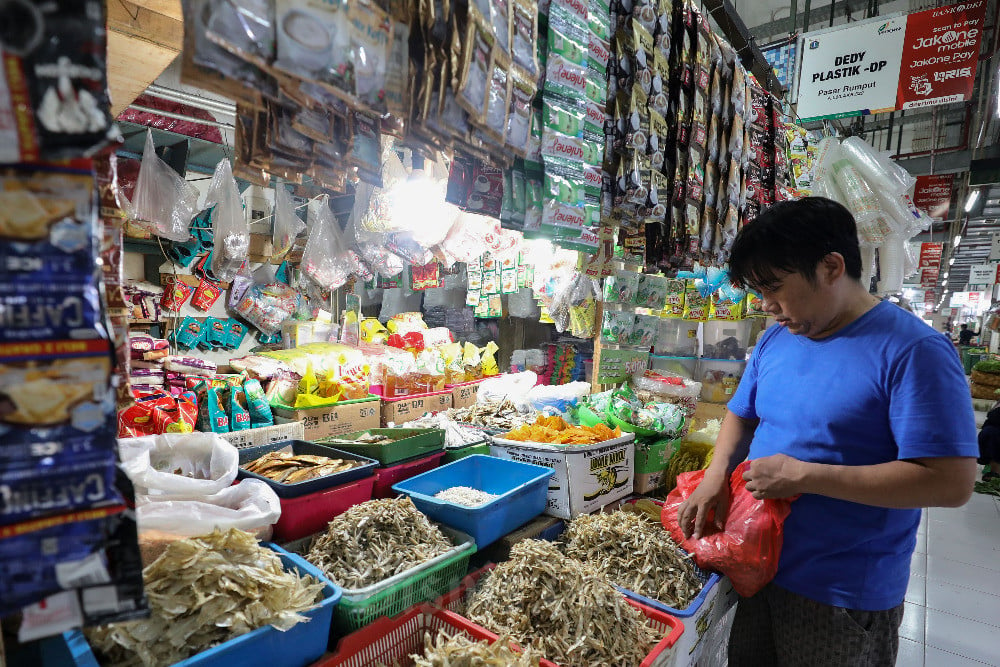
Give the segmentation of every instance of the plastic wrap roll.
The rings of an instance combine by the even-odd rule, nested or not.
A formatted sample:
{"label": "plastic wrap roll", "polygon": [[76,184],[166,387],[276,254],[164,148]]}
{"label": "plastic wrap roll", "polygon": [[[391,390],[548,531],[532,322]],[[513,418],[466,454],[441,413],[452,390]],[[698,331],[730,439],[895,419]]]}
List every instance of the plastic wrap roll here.
{"label": "plastic wrap roll", "polygon": [[870,288],[871,283],[875,270],[876,247],[866,243],[862,243],[860,247],[862,267],[862,273],[861,280],[862,284],[866,289]]}
{"label": "plastic wrap roll", "polygon": [[828,137],[821,140],[818,145],[816,158],[813,169],[813,181],[817,181],[832,177],[833,173],[833,164],[842,158],[839,141],[835,138]]}
{"label": "plastic wrap roll", "polygon": [[860,238],[878,246],[884,239],[884,223],[879,223],[878,219],[882,214],[878,199],[870,187],[860,176],[848,160],[840,160],[833,165],[834,179],[844,198],[844,203],[851,211],[857,223]]}
{"label": "plastic wrap roll", "polygon": [[844,140],[840,147],[843,159],[848,160],[861,176],[866,180],[873,190],[880,191],[886,191],[895,195],[903,194],[908,191],[909,186],[902,182],[900,174],[890,165],[886,166],[872,147],[858,137],[851,137]]}
{"label": "plastic wrap roll", "polygon": [[883,295],[901,292],[904,277],[905,259],[905,237],[899,234],[892,234],[879,249],[879,259],[880,279],[878,285],[878,292]]}

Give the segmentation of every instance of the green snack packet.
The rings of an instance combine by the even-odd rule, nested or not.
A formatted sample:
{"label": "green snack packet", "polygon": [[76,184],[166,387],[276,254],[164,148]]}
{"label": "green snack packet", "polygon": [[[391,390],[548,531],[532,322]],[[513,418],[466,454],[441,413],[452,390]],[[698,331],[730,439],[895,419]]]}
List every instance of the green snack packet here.
{"label": "green snack packet", "polygon": [[627,344],[630,335],[634,325],[635,316],[631,312],[613,311],[605,311],[603,315],[602,326],[602,338],[605,342],[614,343]]}
{"label": "green snack packet", "polygon": [[274,421],[272,412],[264,391],[259,381],[255,379],[251,379],[244,383],[243,388],[250,416],[252,427],[256,428],[273,425]]}
{"label": "green snack packet", "polygon": [[654,316],[644,315],[636,315],[634,325],[628,341],[630,345],[647,348],[652,347],[656,338],[659,322],[659,318]]}
{"label": "green snack packet", "polygon": [[640,278],[637,290],[635,304],[640,307],[656,310],[662,310],[665,306],[667,298],[668,288],[666,277],[643,274]]}

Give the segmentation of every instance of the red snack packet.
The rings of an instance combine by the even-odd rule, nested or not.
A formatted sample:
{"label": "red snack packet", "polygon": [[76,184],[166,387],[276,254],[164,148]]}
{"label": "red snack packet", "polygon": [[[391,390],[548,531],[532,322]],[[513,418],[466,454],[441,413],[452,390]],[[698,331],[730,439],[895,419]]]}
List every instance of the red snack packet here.
{"label": "red snack packet", "polygon": [[165,286],[161,302],[161,308],[166,311],[178,312],[182,306],[196,289],[181,280],[174,277],[169,277]]}
{"label": "red snack packet", "polygon": [[192,299],[191,305],[195,308],[204,312],[207,312],[221,296],[222,290],[219,284],[202,277]]}

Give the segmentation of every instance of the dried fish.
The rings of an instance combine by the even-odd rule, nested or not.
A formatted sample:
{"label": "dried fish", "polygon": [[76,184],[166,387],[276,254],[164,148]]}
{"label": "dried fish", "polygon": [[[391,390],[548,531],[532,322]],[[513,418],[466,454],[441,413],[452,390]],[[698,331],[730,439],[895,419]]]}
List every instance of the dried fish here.
{"label": "dried fish", "polygon": [[473,595],[467,611],[469,619],[498,634],[507,633],[520,645],[533,647],[548,659],[564,665],[585,665],[591,667],[617,667],[640,664],[657,643],[659,637],[640,611],[629,604],[605,577],[594,568],[563,555],[554,543],[537,540],[525,540],[512,547],[510,559],[496,567]]}
{"label": "dried fish", "polygon": [[430,632],[425,633],[425,646],[423,655],[410,655],[414,662],[414,667],[538,667],[541,657],[529,647],[522,652],[514,651],[510,646],[511,641],[509,637],[501,635],[493,644],[485,640],[475,641],[460,633],[451,637],[442,629],[433,640]]}
{"label": "dried fish", "polygon": [[570,522],[561,538],[566,555],[593,566],[615,584],[678,609],[684,609],[697,597],[703,586],[688,555],[681,550],[658,521],[651,520],[639,507],[638,510],[579,516]]}
{"label": "dried fish", "polygon": [[433,428],[445,430],[445,448],[450,449],[463,447],[470,444],[483,442],[487,436],[483,431],[464,426],[459,424],[445,413],[441,412],[426,415],[412,422],[407,423],[407,427],[418,428]]}
{"label": "dried fish", "polygon": [[327,457],[314,455],[294,455],[289,452],[277,451],[268,453],[242,466],[247,471],[263,476],[281,483],[293,484],[345,471],[360,465],[361,461],[350,459],[335,459]]}
{"label": "dried fish", "polygon": [[152,616],[146,620],[95,627],[84,631],[104,667],[130,666],[165,667],[185,659],[205,649],[268,624],[285,631],[306,618],[300,614],[314,607],[321,597],[324,584],[313,577],[285,571],[276,553],[260,546],[252,535],[236,529],[223,533],[218,530],[209,535],[172,542],[160,556],[142,572]]}
{"label": "dried fish", "polygon": [[537,413],[521,413],[515,404],[508,399],[500,401],[491,401],[475,404],[465,408],[448,410],[446,415],[455,421],[480,427],[503,431],[508,431],[523,425],[533,423]]}
{"label": "dried fish", "polygon": [[444,489],[435,494],[435,498],[441,500],[458,504],[470,507],[477,507],[493,501],[500,497],[499,495],[491,494],[472,487],[464,486],[457,486]]}
{"label": "dried fish", "polygon": [[418,511],[409,498],[373,500],[355,506],[330,521],[326,532],[315,539],[306,558],[342,587],[348,589],[356,589],[372,585],[449,551],[454,546],[447,536],[424,515]]}

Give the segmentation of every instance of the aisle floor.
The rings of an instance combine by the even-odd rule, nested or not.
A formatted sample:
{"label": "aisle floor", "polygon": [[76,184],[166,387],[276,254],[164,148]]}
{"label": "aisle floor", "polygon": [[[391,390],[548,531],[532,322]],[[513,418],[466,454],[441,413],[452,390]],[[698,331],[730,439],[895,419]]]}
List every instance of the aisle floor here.
{"label": "aisle floor", "polygon": [[942,667],[992,665],[1000,667],[1000,498],[974,493],[969,503],[958,509],[932,508],[923,512],[916,548],[911,565],[911,576],[900,633],[900,644],[897,667]]}

